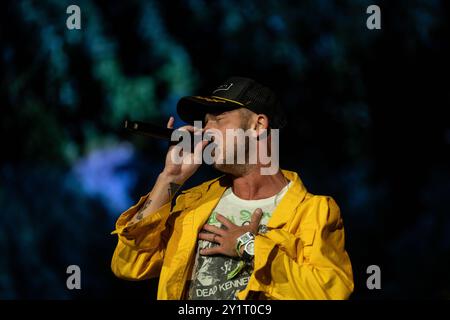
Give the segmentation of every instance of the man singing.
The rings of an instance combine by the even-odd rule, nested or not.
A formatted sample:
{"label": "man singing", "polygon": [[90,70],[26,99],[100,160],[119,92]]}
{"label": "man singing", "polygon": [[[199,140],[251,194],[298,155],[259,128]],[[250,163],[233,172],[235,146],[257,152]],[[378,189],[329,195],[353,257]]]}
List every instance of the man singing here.
{"label": "man singing", "polygon": [[[214,154],[214,167],[225,175],[180,193],[172,207],[172,199],[185,181],[191,177],[201,165],[194,157],[206,149],[209,141],[202,141],[195,146],[196,152],[180,152],[176,145],[169,148],[164,169],[159,175],[151,191],[119,217],[114,233],[118,235],[118,243],[113,256],[111,267],[116,276],[129,280],[141,280],[159,276],[158,299],[348,299],[354,288],[351,264],[344,245],[344,229],[339,207],[331,197],[313,195],[307,192],[297,173],[277,168],[269,174],[263,171],[274,164],[262,160],[260,150],[267,149],[273,161],[276,151],[272,137],[286,122],[279,102],[271,90],[250,79],[233,76],[213,91],[211,95],[183,97],[176,106],[179,116],[188,123],[198,120],[204,121],[203,133],[214,130],[225,136],[234,130],[249,130],[255,133],[243,143],[235,139],[223,139]],[[230,155],[235,160],[238,148],[244,148],[245,161],[223,161]],[[187,125],[180,130],[194,132],[194,127]],[[174,120],[171,116],[166,126],[172,129]],[[183,161],[175,161],[175,154],[182,157]],[[256,149],[248,146],[255,142]]]}

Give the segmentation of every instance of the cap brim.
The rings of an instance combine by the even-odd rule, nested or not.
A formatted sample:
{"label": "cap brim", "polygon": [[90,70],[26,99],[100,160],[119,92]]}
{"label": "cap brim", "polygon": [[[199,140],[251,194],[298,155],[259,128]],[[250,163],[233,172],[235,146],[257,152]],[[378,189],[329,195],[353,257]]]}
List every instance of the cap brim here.
{"label": "cap brim", "polygon": [[212,96],[188,96],[180,99],[177,105],[177,112],[180,118],[185,122],[190,123],[197,120],[199,121],[203,121],[207,113],[215,114],[233,110],[244,107],[244,105],[238,102],[218,97]]}

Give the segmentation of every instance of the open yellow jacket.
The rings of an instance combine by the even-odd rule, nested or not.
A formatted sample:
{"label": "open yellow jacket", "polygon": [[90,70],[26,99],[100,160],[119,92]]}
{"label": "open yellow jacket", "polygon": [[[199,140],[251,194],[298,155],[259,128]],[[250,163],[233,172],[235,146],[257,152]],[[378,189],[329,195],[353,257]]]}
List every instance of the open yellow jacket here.
{"label": "open yellow jacket", "polygon": [[[245,290],[238,293],[238,299],[347,299],[354,289],[352,270],[349,257],[344,247],[344,228],[339,208],[331,197],[313,195],[307,192],[296,172],[282,170],[284,176],[293,182],[269,220],[267,233],[256,236],[255,245],[254,271]],[[157,299],[184,299],[187,288],[186,284],[192,271],[198,234],[226,189],[225,178],[222,177],[202,183],[198,186],[182,192],[178,197],[172,211],[170,202],[134,225],[128,225],[129,221],[149,195],[141,197],[140,201],[121,215],[116,224],[116,229],[112,234],[118,234],[118,243],[112,259],[111,268],[116,276],[129,280],[141,280],[160,276]]]}

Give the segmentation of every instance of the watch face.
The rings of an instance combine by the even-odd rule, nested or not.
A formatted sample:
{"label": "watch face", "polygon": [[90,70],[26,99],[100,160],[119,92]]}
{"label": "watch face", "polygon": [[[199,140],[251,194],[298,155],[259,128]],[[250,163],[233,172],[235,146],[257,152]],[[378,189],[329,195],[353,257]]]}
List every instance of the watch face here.
{"label": "watch face", "polygon": [[245,243],[251,240],[252,238],[251,234],[250,233],[247,233],[243,234],[240,238],[239,236],[239,240],[241,243]]}
{"label": "watch face", "polygon": [[247,233],[243,235],[242,241],[245,242],[249,241],[251,239],[249,235],[249,233],[248,235]]}
{"label": "watch face", "polygon": [[254,255],[254,241],[249,241],[251,242],[248,242],[244,248],[244,249],[248,254],[253,255]]}

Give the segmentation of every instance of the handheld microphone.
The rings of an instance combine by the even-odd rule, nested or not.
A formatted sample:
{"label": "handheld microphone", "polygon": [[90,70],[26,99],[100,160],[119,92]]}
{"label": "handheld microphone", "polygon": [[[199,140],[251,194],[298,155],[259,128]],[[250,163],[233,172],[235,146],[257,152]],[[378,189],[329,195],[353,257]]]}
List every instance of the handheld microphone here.
{"label": "handheld microphone", "polygon": [[[164,140],[169,141],[170,145],[175,145],[179,143],[183,138],[180,139],[180,141],[171,141],[172,134],[176,129],[167,128],[156,125],[149,123],[139,121],[135,121],[125,120],[124,124],[124,128],[128,130],[133,133],[138,134],[145,136]],[[191,139],[191,148],[194,144],[194,132],[189,132]]]}

